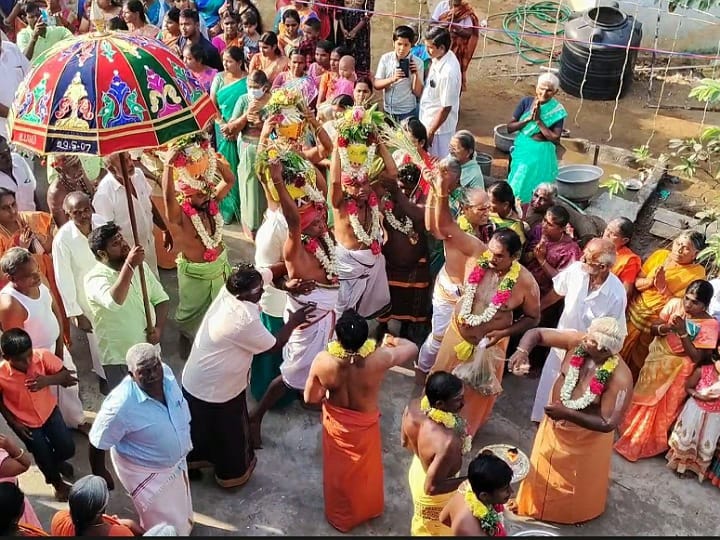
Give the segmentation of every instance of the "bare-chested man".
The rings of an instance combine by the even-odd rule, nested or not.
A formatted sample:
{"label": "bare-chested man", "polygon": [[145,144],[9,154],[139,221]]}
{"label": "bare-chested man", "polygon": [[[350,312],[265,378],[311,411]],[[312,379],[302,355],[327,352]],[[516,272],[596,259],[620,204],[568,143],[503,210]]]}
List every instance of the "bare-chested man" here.
{"label": "bare-chested man", "polygon": [[463,382],[451,373],[440,371],[428,376],[425,388],[425,396],[422,400],[414,399],[405,409],[402,421],[402,445],[415,453],[409,472],[409,479],[414,508],[410,532],[414,536],[447,536],[451,531],[439,521],[439,514],[464,478],[458,475],[462,466],[462,454],[469,450],[465,422],[458,414],[463,405]]}
{"label": "bare-chested man", "polygon": [[298,209],[297,203],[291,198],[282,176],[282,165],[278,161],[269,163],[271,178],[279,197],[279,201],[288,226],[288,234],[283,249],[283,257],[289,279],[313,283],[315,288],[301,297],[289,292],[285,312],[286,317],[308,305],[313,306],[314,310],[308,322],[297,327],[292,333],[283,350],[283,362],[280,367],[281,374],[272,381],[257,407],[250,416],[251,433],[255,448],[261,448],[261,424],[265,413],[284,397],[288,389],[303,392],[313,358],[322,351],[330,340],[334,330],[335,315],[334,311],[338,296],[338,285],[337,270],[334,264],[335,256],[335,244],[327,229],[325,206],[309,202]]}
{"label": "bare-chested man", "polygon": [[[384,240],[381,211],[377,194],[373,191],[368,175],[363,173],[353,174],[342,170],[339,151],[337,147],[333,150],[330,171],[329,198],[333,207],[334,225],[334,232],[337,243],[336,249],[340,288],[336,311],[338,315],[349,309],[354,309],[365,318],[373,318],[387,310],[390,302],[390,295],[385,266],[385,259],[381,251]],[[390,178],[397,178],[397,168],[383,143],[377,143],[377,151],[384,161],[385,169],[383,174]]]}
{"label": "bare-chested man", "polygon": [[[465,406],[461,414],[467,421],[471,437],[487,421],[497,396],[502,390],[500,383],[504,369],[505,352],[509,336],[522,333],[537,325],[540,318],[540,302],[538,285],[530,273],[518,263],[521,249],[520,237],[509,229],[497,229],[487,245],[474,236],[464,233],[452,218],[447,201],[453,176],[440,173],[432,200],[435,201],[438,229],[446,242],[456,246],[458,256],[445,263],[449,270],[457,273],[464,264],[464,294],[456,304],[432,371],[442,370],[454,373],[465,382]],[[515,310],[523,313],[516,321],[512,318]]]}
{"label": "bare-chested man", "polygon": [[[437,238],[444,241],[445,263],[438,273],[433,292],[431,330],[421,348],[415,368],[417,389],[422,387],[428,372],[432,369],[456,304],[460,297],[461,288],[464,282],[466,262],[469,256],[459,248],[463,245],[462,237],[470,235],[484,242],[489,240],[492,226],[489,221],[490,205],[487,193],[483,189],[477,188],[461,192],[459,201],[461,210],[461,222],[466,227],[454,229],[453,236],[444,235],[438,227],[437,208],[439,204],[447,204],[445,200],[440,201],[434,192],[430,190],[428,202],[425,207],[426,228]],[[450,188],[460,182],[460,163],[454,158],[443,159],[438,165],[437,173],[440,177],[445,178]]]}
{"label": "bare-chested man", "polygon": [[[182,358],[187,358],[196,332],[210,304],[224,285],[230,270],[227,253],[222,238],[222,221],[217,204],[230,190],[235,179],[228,165],[218,157],[216,178],[191,178],[192,185],[183,180],[173,183],[175,168],[171,164],[181,149],[172,149],[169,154],[162,176],[165,216],[168,221],[181,229],[175,240],[179,254],[177,260],[177,271],[179,300],[175,315],[180,331],[180,353]],[[179,192],[185,198],[181,206],[177,198]]]}
{"label": "bare-chested man", "polygon": [[[442,511],[439,519],[450,531],[449,536],[507,536],[503,521],[503,506],[511,496],[513,491],[510,485],[513,475],[512,469],[505,461],[491,453],[481,453],[469,464],[467,482],[461,485]],[[487,510],[486,518],[478,519],[475,514],[483,510]]]}
{"label": "bare-chested man", "polygon": [[521,485],[516,502],[518,514],[536,519],[566,524],[580,523],[596,518],[604,512],[608,493],[615,430],[621,423],[632,400],[633,382],[631,371],[619,355],[626,336],[626,326],[612,317],[600,317],[593,320],[586,332],[545,328],[532,329],[523,336],[517,349],[510,360],[509,368],[515,374],[526,374],[529,368],[528,354],[535,346],[555,347],[567,351],[533,445],[530,472]]}
{"label": "bare-chested man", "polygon": [[353,310],[348,310],[338,319],[335,329],[337,340],[328,344],[328,351],[321,352],[313,362],[304,392],[305,402],[323,403],[323,483],[326,518],[331,525],[342,532],[347,532],[362,523],[382,514],[384,505],[382,458],[382,445],[379,420],[380,413],[378,403],[380,387],[387,371],[412,359],[417,353],[417,345],[402,338],[387,337],[381,347],[375,348],[375,342],[368,339],[368,325],[366,320]]}

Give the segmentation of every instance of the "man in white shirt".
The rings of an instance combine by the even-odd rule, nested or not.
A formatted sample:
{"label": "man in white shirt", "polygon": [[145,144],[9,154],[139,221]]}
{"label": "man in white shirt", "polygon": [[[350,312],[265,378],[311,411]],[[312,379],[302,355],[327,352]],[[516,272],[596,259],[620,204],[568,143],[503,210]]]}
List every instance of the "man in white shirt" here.
{"label": "man in white shirt", "polygon": [[0,135],[0,186],[15,193],[16,202],[18,211],[36,211],[36,179],[26,160],[19,154],[11,151],[10,147],[6,139]]}
{"label": "man in white shirt", "polygon": [[439,158],[448,156],[450,141],[457,127],[461,87],[461,68],[458,59],[450,49],[451,45],[451,33],[445,28],[437,26],[432,26],[425,32],[425,43],[427,51],[432,60],[428,73],[419,106],[419,118],[427,130],[430,153]]}
{"label": "man in white shirt", "polygon": [[0,39],[0,80],[3,82],[0,85],[0,136],[9,137],[7,125],[7,118],[17,90],[25,76],[30,71],[30,63],[16,44],[8,41],[4,35]]}
{"label": "man in white shirt", "polygon": [[[602,317],[611,317],[618,321],[620,327],[625,328],[625,313],[627,301],[627,294],[621,281],[611,272],[616,256],[614,244],[606,239],[596,238],[589,241],[584,250],[581,260],[573,263],[556,275],[553,279],[553,289],[543,297],[541,304],[542,309],[564,298],[564,308],[557,326],[558,330],[569,329],[586,332],[593,320]],[[565,352],[554,348],[549,353],[542,371],[532,411],[531,420],[535,422],[541,422],[552,389],[561,367]]]}
{"label": "man in white shirt", "polygon": [[67,195],[62,206],[69,220],[59,228],[53,240],[52,248],[55,278],[65,310],[66,314],[78,329],[86,333],[93,369],[97,376],[104,380],[105,374],[101,363],[97,340],[90,321],[92,315],[85,293],[84,278],[88,271],[96,265],[97,261],[89,246],[88,236],[92,230],[106,222],[102,217],[92,212],[91,200],[85,192],[75,191]]}
{"label": "man in white shirt", "polygon": [[157,277],[159,277],[155,244],[153,233],[153,224],[157,225],[163,232],[164,247],[168,250],[172,249],[172,239],[167,226],[161,214],[155,207],[151,199],[152,189],[141,169],[135,166],[128,152],[121,152],[110,156],[104,160],[108,173],[99,183],[93,199],[93,206],[96,212],[107,221],[112,221],[119,226],[123,237],[131,248],[135,245],[131,227],[126,193],[122,180],[122,174],[119,160],[124,159],[128,175],[131,181],[134,209],[137,225],[138,239],[145,252],[145,263]]}
{"label": "man in white shirt", "polygon": [[253,355],[266,351],[280,351],[296,327],[306,322],[310,306],[292,313],[287,322],[274,337],[264,326],[260,319],[259,303],[264,288],[276,277],[284,275],[284,268],[276,266],[275,271],[265,268],[257,269],[251,265],[237,265],[229,276],[225,285],[207,311],[198,330],[182,376],[183,393],[190,409],[192,449],[187,459],[189,469],[199,469],[211,464],[214,468],[216,482],[222,487],[229,488],[241,486],[248,481],[256,465],[256,458],[250,438],[250,426],[247,408],[246,391]]}
{"label": "man in white shirt", "polygon": [[418,99],[423,93],[424,65],[421,59],[411,54],[412,47],[416,40],[416,36],[414,30],[408,26],[402,25],[396,28],[393,33],[393,40],[394,50],[382,55],[378,63],[374,83],[375,90],[383,90],[384,106],[384,111],[400,123],[404,119],[416,115]]}

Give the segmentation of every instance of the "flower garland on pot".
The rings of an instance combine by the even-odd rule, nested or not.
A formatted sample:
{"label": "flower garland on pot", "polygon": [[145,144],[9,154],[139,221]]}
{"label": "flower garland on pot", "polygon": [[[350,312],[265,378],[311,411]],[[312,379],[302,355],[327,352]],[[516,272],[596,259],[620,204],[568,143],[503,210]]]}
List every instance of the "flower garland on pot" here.
{"label": "flower garland on pot", "polygon": [[318,260],[325,271],[327,279],[333,284],[337,284],[339,280],[335,248],[335,244],[327,231],[323,235],[323,240],[327,250],[317,238],[312,238],[302,234],[302,242],[306,251],[314,256]]}
{"label": "flower garland on pot", "polygon": [[[325,204],[325,198],[315,184],[316,176],[314,166],[295,150],[289,142],[282,139],[267,142],[265,147],[259,150],[256,159],[256,172],[260,178],[266,177],[265,172],[268,168],[268,164],[279,160],[283,167],[282,176],[291,197],[296,200],[307,199],[312,202]],[[269,191],[275,200],[279,200],[275,187],[268,182]]]}
{"label": "flower garland on pot", "polygon": [[381,244],[383,237],[383,233],[381,225],[381,212],[379,208],[379,202],[375,193],[371,192],[368,198],[368,202],[371,212],[371,223],[370,232],[368,233],[360,222],[358,215],[359,211],[355,200],[351,198],[346,199],[346,210],[348,213],[350,223],[357,240],[364,245],[370,248],[374,255],[379,255],[381,252]]}
{"label": "flower garland on pot", "polygon": [[397,218],[393,212],[394,208],[394,202],[387,195],[383,200],[383,214],[387,223],[395,230],[407,236],[410,244],[415,245],[419,242],[419,234],[415,231],[413,222],[409,216],[405,216],[402,222]]}
{"label": "flower garland on pot", "polygon": [[488,536],[508,536],[504,526],[502,514],[504,510],[504,506],[500,504],[489,507],[480,501],[472,490],[468,484],[465,490],[464,496],[465,502],[473,515],[480,523],[482,529],[486,532]]}
{"label": "flower garland on pot", "polygon": [[306,102],[302,93],[297,90],[285,87],[273,91],[268,102],[264,107],[269,116],[273,116],[278,125],[276,131],[279,136],[294,140],[299,139],[305,130],[305,118],[302,112],[306,107]]}
{"label": "flower garland on pot", "polygon": [[364,183],[368,181],[373,171],[378,138],[377,132],[384,121],[384,114],[376,110],[377,105],[373,105],[370,109],[366,109],[360,105],[348,109],[340,118],[335,121],[335,125],[337,132],[337,143],[341,164],[343,184]]}
{"label": "flower garland on pot", "polygon": [[458,414],[440,410],[431,406],[427,397],[425,395],[421,400],[420,405],[421,411],[429,418],[435,422],[455,431],[461,437],[463,442],[462,447],[462,453],[466,454],[470,452],[472,445],[472,437],[468,434],[466,421]]}
{"label": "flower garland on pot", "polygon": [[480,315],[473,314],[472,309],[477,289],[489,267],[491,254],[487,250],[477,261],[475,267],[468,278],[459,313],[459,317],[463,324],[470,326],[478,326],[492,320],[496,313],[509,299],[520,274],[521,267],[517,260],[513,262],[508,272],[499,284],[496,292],[493,296],[490,303]]}
{"label": "flower garland on pot", "polygon": [[333,356],[343,360],[349,360],[351,364],[354,363],[355,359],[359,357],[363,359],[373,353],[377,347],[377,342],[373,339],[367,339],[357,352],[348,351],[336,340],[330,342],[327,347],[327,351]]}
{"label": "flower garland on pot", "polygon": [[580,346],[576,347],[570,360],[570,366],[560,391],[560,399],[562,404],[566,407],[573,410],[582,410],[592,404],[596,397],[602,395],[612,374],[619,364],[618,356],[614,355],[607,359],[596,371],[588,387],[582,396],[576,399],[571,399],[572,394],[579,380],[580,371],[589,356],[581,344]]}

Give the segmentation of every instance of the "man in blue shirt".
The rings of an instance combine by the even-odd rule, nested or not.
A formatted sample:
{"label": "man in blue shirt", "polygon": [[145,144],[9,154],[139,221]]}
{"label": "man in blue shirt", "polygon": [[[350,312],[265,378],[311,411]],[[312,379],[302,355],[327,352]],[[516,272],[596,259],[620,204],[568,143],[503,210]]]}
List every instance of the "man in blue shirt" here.
{"label": "man in blue shirt", "polygon": [[114,482],[105,465],[105,452],[109,449],[117,476],[132,499],[142,526],[145,530],[163,521],[175,527],[180,537],[189,535],[194,524],[192,505],[186,461],[186,456],[192,448],[190,433],[190,416],[189,409],[170,367],[162,362],[158,348],[148,343],[141,343],[129,348],[126,358],[129,374],[105,399],[89,434],[89,456],[92,473],[105,478],[109,488],[114,489]]}
{"label": "man in blue shirt", "polygon": [[198,12],[192,9],[184,9],[180,12],[179,23],[181,35],[178,41],[178,47],[181,53],[187,44],[194,45],[198,45],[203,48],[207,59],[206,65],[220,71],[224,70],[221,56],[216,47],[200,32],[200,18]]}

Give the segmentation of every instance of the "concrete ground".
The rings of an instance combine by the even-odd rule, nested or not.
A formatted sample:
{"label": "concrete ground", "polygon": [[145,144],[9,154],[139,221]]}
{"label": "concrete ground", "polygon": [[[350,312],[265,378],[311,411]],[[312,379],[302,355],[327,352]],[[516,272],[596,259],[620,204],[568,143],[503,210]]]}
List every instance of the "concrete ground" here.
{"label": "concrete ground", "polygon": [[[263,428],[265,448],[258,452],[258,465],[252,478],[244,487],[229,491],[219,488],[208,474],[192,485],[196,524],[193,536],[226,535],[339,535],[323,518],[322,467],[319,414],[302,409],[296,401],[284,410],[268,413]],[[633,464],[614,454],[607,510],[603,516],[580,527],[556,527],[509,518],[509,532],[541,528],[563,535],[692,535],[720,533],[712,501],[719,495],[716,488],[690,480],[681,480],[665,467],[665,459],[657,458]],[[412,371],[398,367],[386,377],[381,402],[385,476],[385,511],[383,516],[352,531],[358,535],[408,535],[412,508],[407,476],[411,456],[400,444],[399,430],[401,415],[412,387]],[[491,420],[479,434],[474,445],[475,452],[487,444],[510,443],[530,454],[535,430],[529,419],[536,380],[507,376],[504,382],[504,392],[498,400]],[[43,524],[48,528],[53,513],[66,505],[54,501],[37,468],[33,467],[19,479],[21,486],[30,498]],[[102,398],[90,370],[90,362],[79,339],[72,347],[81,378],[81,396],[90,417],[98,410]],[[170,322],[163,337],[164,357],[179,378],[183,365],[177,353],[178,333]],[[109,512],[128,517],[136,515],[131,501],[116,480],[116,490],[112,493]],[[230,228],[227,234],[233,261],[250,260],[253,248]],[[78,477],[89,473],[86,437],[76,433],[77,452],[73,462]],[[174,271],[163,271],[162,280],[174,303],[177,297]],[[3,421],[0,432],[9,433]]]}

